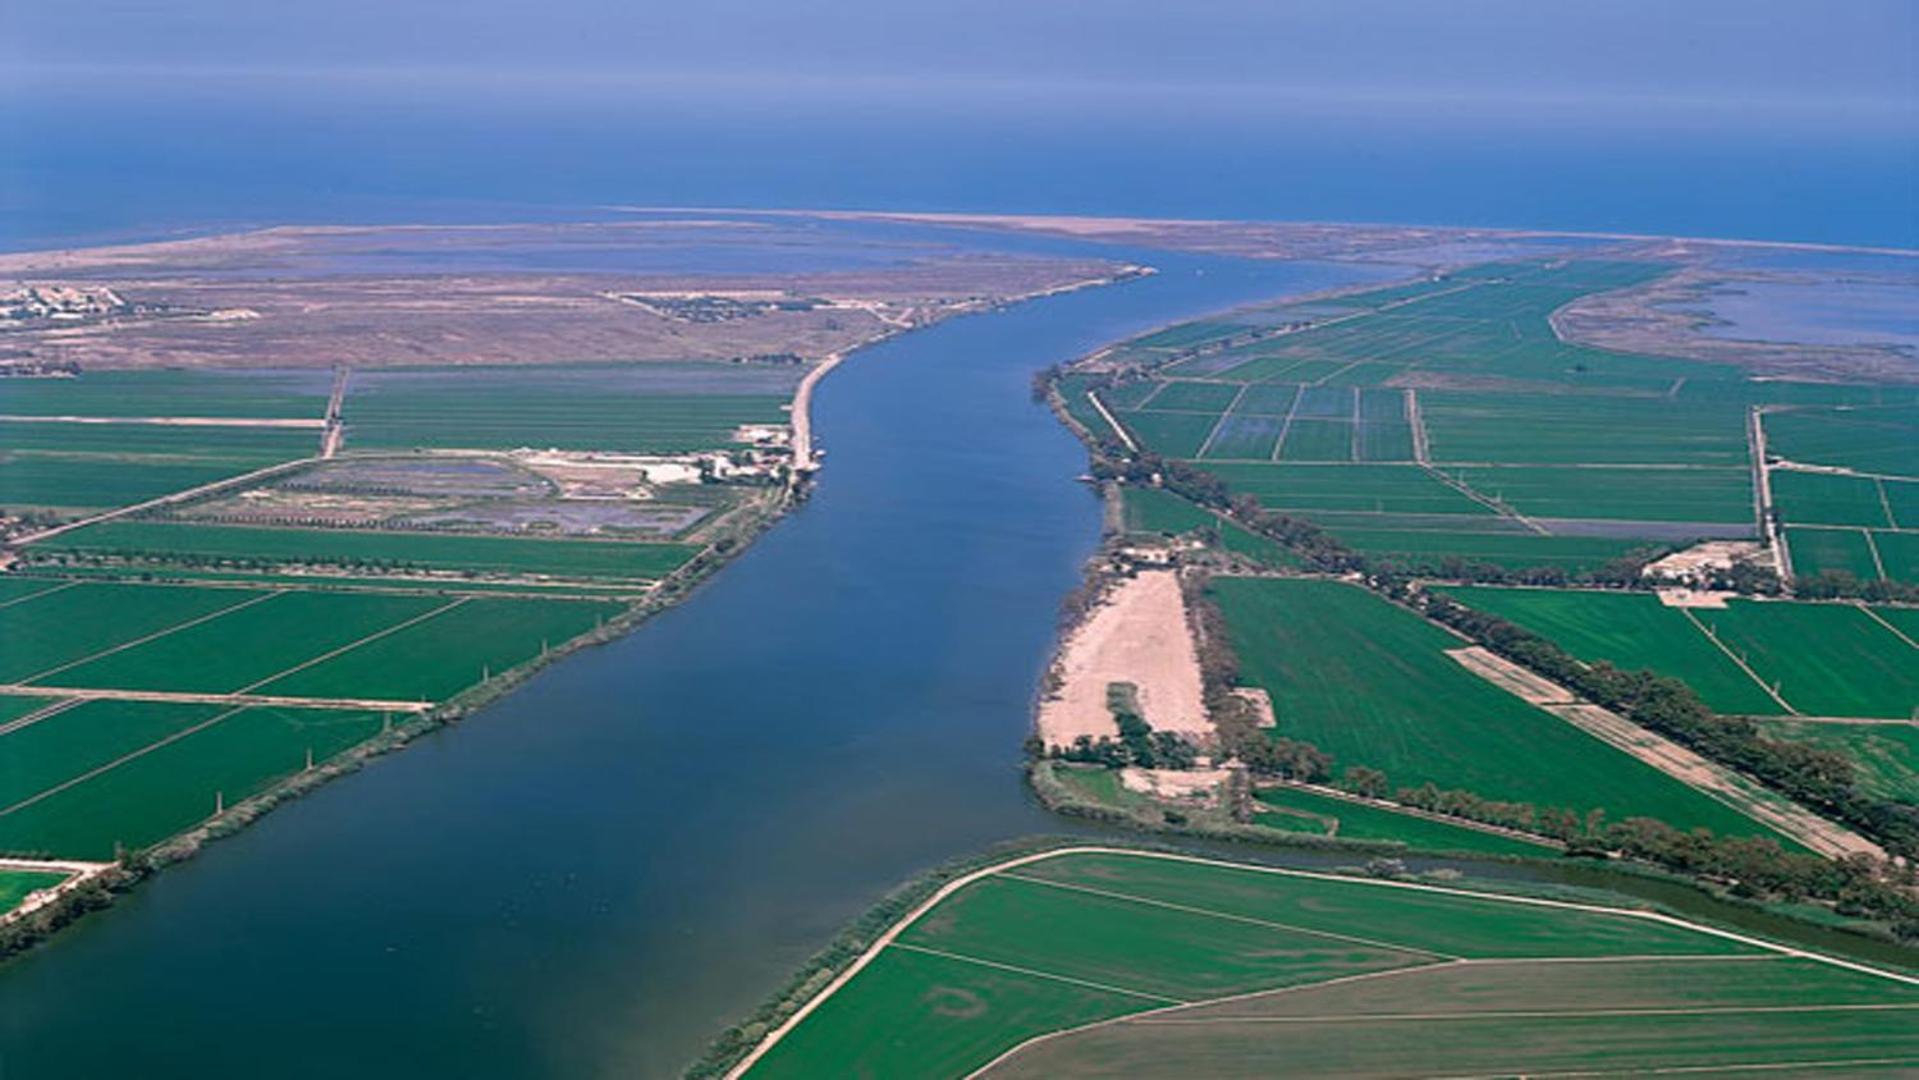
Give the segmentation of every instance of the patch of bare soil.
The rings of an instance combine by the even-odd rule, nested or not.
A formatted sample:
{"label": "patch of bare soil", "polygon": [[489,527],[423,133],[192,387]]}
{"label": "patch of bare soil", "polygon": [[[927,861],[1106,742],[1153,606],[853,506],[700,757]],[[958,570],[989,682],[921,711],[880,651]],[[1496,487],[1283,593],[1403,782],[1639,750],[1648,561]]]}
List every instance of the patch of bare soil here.
{"label": "patch of bare soil", "polygon": [[1134,684],[1142,716],[1155,729],[1203,737],[1213,731],[1204,706],[1198,656],[1187,623],[1184,601],[1175,570],[1146,570],[1118,583],[1084,621],[1066,636],[1054,665],[1056,691],[1040,703],[1037,715],[1038,734],[1051,746],[1068,746],[1080,735],[1114,737],[1118,734],[1108,699],[1108,684],[1119,682]]}

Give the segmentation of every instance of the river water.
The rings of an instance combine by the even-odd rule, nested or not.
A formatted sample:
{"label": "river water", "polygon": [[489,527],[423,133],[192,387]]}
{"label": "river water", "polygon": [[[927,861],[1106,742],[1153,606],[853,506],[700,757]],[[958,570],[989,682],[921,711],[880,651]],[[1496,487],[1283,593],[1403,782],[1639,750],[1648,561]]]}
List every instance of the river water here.
{"label": "river water", "polygon": [[1162,268],[1159,276],[943,323],[860,352],[821,383],[814,412],[828,464],[814,497],[687,601],[618,642],[570,657],[495,706],[269,815],[0,972],[0,1077],[93,1076],[671,1076],[891,885],[945,859],[1015,836],[1066,829],[1024,792],[1016,761],[1062,599],[1098,540],[1100,505],[1083,485],[1084,450],[1029,392],[1031,373],[1134,331],[1251,300],[1388,271],[1121,253]]}

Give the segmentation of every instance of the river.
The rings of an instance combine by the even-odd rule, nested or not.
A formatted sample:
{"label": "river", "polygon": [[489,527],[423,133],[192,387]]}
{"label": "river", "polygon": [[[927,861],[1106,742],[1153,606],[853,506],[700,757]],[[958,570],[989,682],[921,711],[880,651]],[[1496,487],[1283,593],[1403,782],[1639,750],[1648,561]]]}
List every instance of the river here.
{"label": "river", "polygon": [[1011,837],[1068,828],[1031,802],[1016,768],[1032,695],[1048,658],[1059,603],[1098,540],[1100,505],[1080,483],[1085,452],[1028,390],[1035,370],[1157,324],[1281,293],[1314,289],[1387,271],[1120,252],[1164,271],[1154,277],[955,320],[862,350],[820,384],[814,418],[828,462],[814,497],[688,600],[618,642],[569,657],[496,705],[271,814],[0,971],[0,1075],[9,1080],[56,1076],[672,1076],[887,888],[940,861]]}

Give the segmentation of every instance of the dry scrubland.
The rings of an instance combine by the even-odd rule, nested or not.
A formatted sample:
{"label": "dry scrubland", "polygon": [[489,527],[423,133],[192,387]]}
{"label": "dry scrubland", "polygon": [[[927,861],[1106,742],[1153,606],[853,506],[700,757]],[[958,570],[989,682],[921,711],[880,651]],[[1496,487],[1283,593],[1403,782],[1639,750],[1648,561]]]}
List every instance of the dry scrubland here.
{"label": "dry scrubland", "polygon": [[[9,328],[0,337],[24,359],[108,367],[377,367],[398,364],[507,364],[569,361],[724,361],[773,354],[814,362],[897,329],[1015,297],[1106,277],[1120,269],[1113,263],[957,253],[934,245],[860,243],[761,221],[603,221],[546,225],[285,227],[195,239],[118,247],[0,255],[0,280],[110,288],[128,307],[104,319]],[[686,273],[687,249],[736,250],[725,266],[809,264],[827,268],[781,273],[731,271]],[[721,299],[688,306],[688,295]]]}
{"label": "dry scrubland", "polygon": [[1356,1076],[1509,1074],[1583,1070],[1875,1068],[1919,1063],[1919,987],[1914,980],[1682,924],[1662,916],[1421,885],[1344,878],[1145,853],[1070,851],[1010,861],[963,882],[897,924],[850,977],[835,985],[743,1071],[750,1078],[824,1074],[951,1076],[1259,1075],[1291,1070]]}

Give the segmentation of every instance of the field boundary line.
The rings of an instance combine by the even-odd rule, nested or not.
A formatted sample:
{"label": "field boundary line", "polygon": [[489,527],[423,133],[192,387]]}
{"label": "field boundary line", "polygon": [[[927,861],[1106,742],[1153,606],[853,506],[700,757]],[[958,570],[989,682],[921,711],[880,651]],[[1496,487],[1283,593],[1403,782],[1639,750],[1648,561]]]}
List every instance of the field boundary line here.
{"label": "field boundary line", "polygon": [[74,587],[82,583],[77,580],[66,580],[46,588],[18,597],[0,603],[0,608],[4,608],[42,597],[51,593]]}
{"label": "field boundary line", "polygon": [[1095,389],[1088,389],[1086,393],[1089,401],[1121,441],[1131,451],[1138,453],[1140,448],[1129,433],[1100,399]]}
{"label": "field boundary line", "polygon": [[1689,607],[1679,607],[1678,609],[1692,625],[1745,673],[1770,697],[1792,716],[1800,715],[1799,711],[1795,708],[1778,692],[1764,681],[1750,665],[1721,641],[1716,634],[1702,623]]}
{"label": "field boundary line", "polygon": [[895,941],[890,948],[910,951],[1044,979],[1062,982],[1101,991],[1177,1005],[1192,1004],[1188,1000],[1095,982],[1078,978],[909,943]]}
{"label": "field boundary line", "polygon": [[1403,389],[1405,406],[1404,410],[1410,427],[1413,443],[1414,463],[1423,467],[1431,465],[1430,442],[1419,404],[1417,389],[1411,386]]}
{"label": "field boundary line", "polygon": [[283,595],[282,590],[272,590],[242,601],[128,641],[56,666],[24,678],[12,680],[19,684],[29,684],[39,679],[148,643],[176,632],[215,620],[223,616]]}
{"label": "field boundary line", "polygon": [[1852,1003],[1758,1006],[1705,1006],[1694,1008],[1640,1008],[1549,1010],[1502,1010],[1478,1012],[1376,1013],[1329,1014],[1309,1016],[1230,1016],[1191,1018],[1167,1017],[1129,1017],[1128,1022],[1143,1026],[1205,1026],[1225,1024],[1280,1024],[1405,1022],[1607,1018],[1843,1012],[1898,1011],[1919,1010],[1919,1002],[1896,1003]]}
{"label": "field boundary line", "polygon": [[[1531,1080],[1571,1080],[1590,1077],[1701,1074],[1711,1073],[1841,1068],[1906,1064],[1919,1062],[1919,1057],[1905,1056],[1893,1058],[1850,1059],[1817,1059],[1796,1061],[1684,1066],[1658,1066],[1613,1070],[1585,1070],[1546,1072],[1528,1071],[1523,1074]],[[1422,1080],[1506,1080],[1514,1075],[1511,1071],[1502,1073],[1442,1075],[1427,1076]]]}
{"label": "field boundary line", "polygon": [[[1503,904],[1582,912],[1652,922],[1725,940],[1779,956],[1801,958],[1912,986],[1919,986],[1919,978],[1690,921],[1648,909],[1629,909],[1574,901],[1482,892],[1426,883],[1359,878],[1293,868],[1235,863],[1197,856],[1100,845],[1082,845],[1031,853],[971,871],[941,886],[883,932],[849,966],[769,1032],[725,1074],[726,1080],[741,1078],[789,1033],[859,974],[908,927],[957,892],[982,879],[1040,861],[1070,856],[1101,855],[1158,859],[1244,872],[1313,880],[1361,888],[1389,888],[1447,896],[1496,905]],[[1033,1041],[1066,1033],[1044,1033],[1016,1046],[968,1075],[975,1078]],[[1349,977],[1353,978],[1401,973],[1437,966],[1427,963]],[[1258,993],[1273,993],[1285,987]]]}
{"label": "field boundary line", "polygon": [[1919,644],[1896,626],[1882,617],[1868,605],[1863,602],[1856,602],[1856,606],[1870,618],[1915,649],[1919,649]]}
{"label": "field boundary line", "polygon": [[1880,580],[1889,580],[1881,555],[1874,538],[1872,529],[1863,527],[1859,530],[1863,538],[1874,563],[1876,571]]}
{"label": "field boundary line", "polygon": [[1516,521],[1535,534],[1549,536],[1554,534],[1547,528],[1500,500],[1479,492],[1464,480],[1453,477],[1430,463],[1421,466],[1426,473],[1446,486],[1493,511],[1496,515]]}
{"label": "field boundary line", "polygon": [[1019,881],[1225,920],[1245,923],[1273,929],[1325,938],[1451,961],[1466,960],[1462,956],[1327,931],[1317,930],[1299,926],[1143,897],[1071,883],[1054,881],[1011,873],[998,875],[1007,880]]}
{"label": "field boundary line", "polygon": [[0,817],[4,817],[59,793],[88,781],[140,757],[211,727],[250,707],[241,706],[218,713],[211,718],[165,737],[6,807],[0,809]]}
{"label": "field boundary line", "polygon": [[1280,462],[1282,449],[1290,433],[1300,404],[1305,396],[1306,384],[1294,384],[1294,394],[1289,404],[1288,409],[1282,420],[1280,431],[1268,459],[1271,462]]}
{"label": "field boundary line", "polygon": [[1887,526],[1894,529],[1900,528],[1900,523],[1892,508],[1886,491],[1884,478],[1874,477],[1872,482],[1878,495],[1882,510],[1885,515]]}
{"label": "field boundary line", "polygon": [[82,701],[107,700],[277,707],[330,710],[385,711],[419,713],[431,708],[431,702],[382,699],[305,697],[295,695],[207,692],[187,692],[69,687],[24,686],[17,684],[0,684],[0,696],[59,697]]}
{"label": "field boundary line", "polygon": [[240,695],[325,661],[370,642],[420,623],[466,603],[474,597],[462,596],[446,604],[379,630],[277,673],[232,691],[231,695]]}
{"label": "field boundary line", "polygon": [[0,736],[4,736],[27,727],[80,704],[85,699],[77,698],[62,698],[4,724],[0,724]]}

